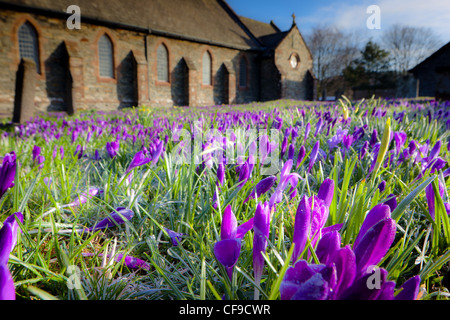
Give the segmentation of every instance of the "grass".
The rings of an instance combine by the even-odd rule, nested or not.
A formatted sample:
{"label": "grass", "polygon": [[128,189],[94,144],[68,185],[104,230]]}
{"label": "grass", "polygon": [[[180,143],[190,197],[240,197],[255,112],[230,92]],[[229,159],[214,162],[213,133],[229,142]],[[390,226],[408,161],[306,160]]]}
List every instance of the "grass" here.
{"label": "grass", "polygon": [[[448,182],[441,173],[425,172],[422,178],[416,179],[422,171],[420,163],[410,158],[400,164],[390,161],[388,152],[394,149],[395,141],[384,138],[387,154],[370,175],[369,170],[374,159],[370,151],[361,159],[358,152],[375,128],[380,133],[379,142],[386,127],[386,117],[390,118],[392,132],[404,131],[407,135],[405,148],[412,139],[423,145],[429,140],[430,149],[439,139],[444,143],[438,156],[450,160],[447,144],[450,134],[445,118],[437,119],[438,113],[449,112],[449,104],[430,101],[389,101],[371,99],[358,103],[348,102],[321,104],[292,101],[278,101],[269,103],[198,108],[136,109],[108,114],[83,113],[66,118],[43,117],[0,138],[0,156],[11,151],[16,151],[18,168],[14,186],[0,200],[0,222],[14,212],[21,211],[25,217],[16,246],[10,256],[9,265],[16,287],[17,299],[106,300],[131,299],[156,300],[215,300],[224,297],[233,300],[252,300],[256,288],[261,300],[279,299],[279,285],[290,263],[294,216],[302,194],[316,194],[322,181],[329,177],[335,181],[336,188],[327,224],[344,223],[341,232],[343,244],[352,244],[368,210],[392,193],[397,196],[398,206],[391,214],[398,224],[397,234],[389,252],[379,265],[389,270],[389,277],[399,285],[413,275],[420,274],[424,293],[422,299],[449,299],[450,228],[444,204],[448,202],[447,190],[443,197],[436,193],[436,220],[430,219],[424,189],[431,183],[436,192],[438,178],[448,191]],[[299,127],[299,137],[294,141],[296,154],[302,143],[306,149],[305,159],[295,171],[303,177],[297,185],[298,195],[291,200],[285,195],[278,205],[271,222],[269,242],[264,258],[266,263],[261,284],[254,283],[252,262],[253,231],[243,238],[241,253],[231,280],[214,255],[213,246],[219,239],[223,209],[230,204],[239,224],[253,217],[257,201],[268,201],[273,189],[259,199],[243,203],[251,190],[263,177],[259,163],[254,168],[251,178],[242,188],[238,187],[238,176],[233,165],[227,165],[224,185],[217,189],[216,164],[210,168],[176,161],[174,128],[191,131],[197,120],[202,119],[206,128],[270,128],[276,118],[283,119],[282,134],[286,128]],[[344,107],[349,119],[347,128],[351,134],[356,127],[365,127],[364,134],[345,154],[339,148],[329,151],[327,141],[335,134],[340,122],[328,132],[324,129],[314,137],[318,113],[339,117]],[[157,138],[166,139],[164,155],[154,166],[148,164],[134,169],[131,184],[123,176],[134,155],[144,146],[148,147]],[[91,234],[79,233],[78,229],[92,226],[118,207],[128,207],[135,213],[133,219],[124,224]],[[141,259],[149,263],[149,270],[133,270],[107,256],[119,252]],[[102,189],[103,193],[80,206],[61,208],[84,192],[90,185]],[[309,153],[317,140],[325,154],[308,175]],[[106,154],[105,143],[118,137],[121,141],[118,155],[112,159]],[[32,159],[31,152],[34,145],[40,146],[45,160],[41,169]],[[178,246],[173,246],[164,227],[185,234]],[[311,132],[303,144],[303,137],[306,123],[311,123]],[[386,189],[381,193],[377,187],[382,180],[386,180]],[[213,207],[213,194],[218,190],[218,208]],[[384,116],[371,116],[373,110],[386,111]],[[78,145],[83,147],[83,157],[74,154]],[[399,112],[405,112],[402,122],[398,120]],[[94,159],[95,149],[99,151],[100,159]],[[243,144],[247,156],[249,142]],[[58,151],[63,147],[64,157]],[[314,261],[314,254],[307,259]]]}

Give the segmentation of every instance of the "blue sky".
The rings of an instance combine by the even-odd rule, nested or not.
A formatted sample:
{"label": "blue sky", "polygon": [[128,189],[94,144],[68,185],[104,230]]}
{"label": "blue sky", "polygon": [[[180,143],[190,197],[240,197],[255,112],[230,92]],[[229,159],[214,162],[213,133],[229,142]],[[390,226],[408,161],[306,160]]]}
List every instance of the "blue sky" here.
{"label": "blue sky", "polygon": [[[226,0],[237,14],[265,22],[272,20],[283,30],[289,29],[292,23],[292,13],[295,13],[297,25],[302,33],[307,34],[313,26],[320,24],[332,25],[345,30],[359,33],[363,39],[376,39],[382,35],[383,30],[395,23],[413,26],[431,28],[444,44],[450,41],[450,0],[319,0]],[[366,11],[369,5],[376,5],[380,7],[381,29],[367,29],[366,22],[370,15]]]}

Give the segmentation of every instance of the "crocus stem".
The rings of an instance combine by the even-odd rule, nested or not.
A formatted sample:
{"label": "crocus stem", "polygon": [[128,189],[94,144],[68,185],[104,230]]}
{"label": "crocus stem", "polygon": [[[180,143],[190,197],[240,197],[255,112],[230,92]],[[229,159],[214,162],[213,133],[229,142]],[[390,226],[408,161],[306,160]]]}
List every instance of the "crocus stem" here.
{"label": "crocus stem", "polygon": [[259,300],[259,290],[256,286],[255,288],[254,295],[254,300]]}

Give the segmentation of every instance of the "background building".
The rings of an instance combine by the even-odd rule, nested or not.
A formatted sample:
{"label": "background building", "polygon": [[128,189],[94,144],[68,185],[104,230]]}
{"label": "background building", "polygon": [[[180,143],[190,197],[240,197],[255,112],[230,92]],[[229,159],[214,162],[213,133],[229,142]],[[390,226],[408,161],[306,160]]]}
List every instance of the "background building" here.
{"label": "background building", "polygon": [[[132,0],[128,1],[108,0],[16,0],[0,2],[0,115],[11,117],[21,75],[19,65],[23,58],[36,64],[36,79],[34,86],[34,110],[39,112],[52,111],[65,111],[69,113],[84,109],[115,110],[119,108],[142,105],[154,106],[189,106],[242,103],[280,99],[314,99],[314,77],[312,73],[312,57],[294,20],[289,31],[281,31],[273,22],[265,23],[238,16],[224,0]],[[67,20],[72,14],[66,12],[70,5],[77,5],[81,12],[81,29],[68,29]]]}

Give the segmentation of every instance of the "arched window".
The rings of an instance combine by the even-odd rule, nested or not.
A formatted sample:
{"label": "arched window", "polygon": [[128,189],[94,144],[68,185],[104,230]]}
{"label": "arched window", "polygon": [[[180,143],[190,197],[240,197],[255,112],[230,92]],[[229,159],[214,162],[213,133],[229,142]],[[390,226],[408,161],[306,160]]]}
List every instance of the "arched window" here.
{"label": "arched window", "polygon": [[114,60],[113,45],[111,39],[105,34],[101,36],[98,42],[98,47],[99,69],[99,73],[101,77],[114,78]]}
{"label": "arched window", "polygon": [[160,44],[158,48],[157,49],[157,77],[158,81],[165,82],[169,82],[168,61],[168,52],[166,47],[164,44]]}
{"label": "arched window", "polygon": [[212,61],[210,53],[207,51],[206,51],[203,56],[202,63],[202,81],[203,85],[210,85],[212,84],[211,73],[211,61]]}
{"label": "arched window", "polygon": [[239,86],[242,87],[246,87],[247,85],[248,67],[247,60],[245,57],[241,57],[239,65]]}
{"label": "arched window", "polygon": [[39,55],[38,38],[37,33],[34,27],[28,22],[22,24],[18,32],[18,37],[20,58],[26,58],[30,59],[34,61],[36,65],[36,69],[37,73],[40,73],[40,62]]}

